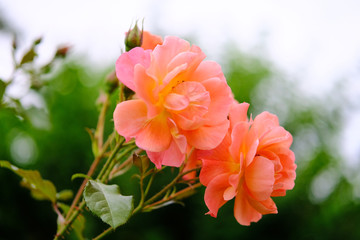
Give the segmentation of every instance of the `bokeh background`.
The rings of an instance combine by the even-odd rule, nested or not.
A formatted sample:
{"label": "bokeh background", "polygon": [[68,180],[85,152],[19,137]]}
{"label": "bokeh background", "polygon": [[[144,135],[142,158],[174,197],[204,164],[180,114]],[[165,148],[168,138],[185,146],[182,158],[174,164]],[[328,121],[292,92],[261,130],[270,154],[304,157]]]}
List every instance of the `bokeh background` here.
{"label": "bokeh background", "polygon": [[[207,211],[203,198],[203,190],[185,201],[185,206],[171,205],[153,212],[138,215],[104,239],[251,239],[263,237],[270,239],[360,239],[360,112],[360,31],[358,27],[360,6],[359,1],[250,1],[155,1],[41,1],[12,0],[0,2],[0,78],[6,82],[13,69],[11,55],[12,36],[17,33],[19,59],[35,39],[43,35],[34,64],[40,66],[52,57],[58,45],[67,44],[72,46],[69,57],[55,64],[51,73],[39,76],[47,85],[35,91],[27,74],[19,74],[11,88],[7,88],[5,95],[18,100],[23,109],[0,106],[0,158],[25,169],[38,169],[43,177],[54,182],[58,189],[77,189],[81,180],[70,181],[72,174],[87,171],[92,159],[91,144],[86,128],[95,128],[99,109],[96,103],[108,73],[114,69],[114,64],[123,47],[124,34],[137,19],[144,20],[144,28],[160,35],[178,35],[201,47],[209,59],[219,61],[237,100],[251,103],[250,112],[256,115],[263,111],[269,111],[278,115],[282,125],[293,134],[294,142],[292,146],[298,167],[295,188],[283,198],[275,198],[279,211],[278,215],[265,215],[262,220],[248,227],[240,226],[233,217],[232,202],[227,203],[220,211],[217,219],[204,215]],[[26,189],[19,186],[19,178],[7,169],[0,169],[0,239],[51,239],[56,231],[56,216],[49,203],[34,200]],[[87,214],[87,226],[84,232],[89,239],[108,227],[91,214]],[[136,191],[136,180],[124,176],[116,180],[126,195]],[[112,131],[111,110],[107,117],[106,134]],[[111,108],[116,107],[114,98]]]}

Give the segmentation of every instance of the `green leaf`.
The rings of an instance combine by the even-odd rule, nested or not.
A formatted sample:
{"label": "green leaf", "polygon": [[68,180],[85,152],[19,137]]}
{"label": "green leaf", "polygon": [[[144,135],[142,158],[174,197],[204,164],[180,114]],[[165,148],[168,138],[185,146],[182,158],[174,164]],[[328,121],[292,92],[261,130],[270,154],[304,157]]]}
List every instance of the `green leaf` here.
{"label": "green leaf", "polygon": [[130,217],[133,210],[133,196],[124,196],[120,194],[119,187],[116,185],[107,185],[96,181],[90,180],[87,184],[85,188],[83,193],[86,204],[91,211],[114,229],[119,226],[126,223]]}
{"label": "green leaf", "polygon": [[26,63],[32,62],[37,55],[33,46],[29,51],[28,49],[28,53],[27,51],[22,58],[21,63],[20,61],[20,65],[22,65]]}
{"label": "green leaf", "polygon": [[11,170],[22,178],[21,185],[31,190],[31,194],[35,199],[40,200],[48,200],[55,204],[56,200],[56,189],[52,182],[42,179],[42,178],[39,172],[35,170],[24,170],[12,165],[7,161],[0,161],[0,167],[7,168]]}
{"label": "green leaf", "polygon": [[[72,224],[71,226],[75,235],[76,235],[76,239],[82,240],[86,239],[83,236],[83,231],[85,227],[85,218],[83,215],[79,214]],[[68,205],[61,203],[57,203],[58,207],[63,211],[63,215],[66,215],[70,208]],[[64,223],[61,219],[58,219],[58,229],[62,228],[62,227]]]}

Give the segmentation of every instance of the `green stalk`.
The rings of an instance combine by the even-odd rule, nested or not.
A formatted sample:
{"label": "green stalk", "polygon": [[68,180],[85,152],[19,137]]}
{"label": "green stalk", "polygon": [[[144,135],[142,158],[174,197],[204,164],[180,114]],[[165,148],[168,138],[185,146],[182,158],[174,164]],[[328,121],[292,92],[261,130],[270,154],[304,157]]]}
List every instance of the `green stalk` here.
{"label": "green stalk", "polygon": [[117,153],[121,148],[125,140],[123,137],[122,137],[118,143],[116,144],[115,148],[111,154],[102,168],[97,178],[95,179],[101,179],[105,173],[107,169],[111,163],[112,159],[116,156]]}
{"label": "green stalk", "polygon": [[156,200],[156,199],[160,197],[165,193],[178,182],[179,179],[185,175],[193,171],[195,171],[199,168],[195,168],[187,171],[180,174],[176,177],[167,185],[160,191],[152,197],[145,202],[145,205],[149,204]]}
{"label": "green stalk", "polygon": [[[104,175],[100,178],[101,182],[105,182],[108,178],[112,170],[116,163],[116,159],[112,158],[110,163],[106,170],[105,171]],[[130,152],[137,148],[137,146],[135,145],[133,145],[129,147],[122,152],[117,159],[120,159],[127,155]],[[129,162],[132,161],[131,157],[129,161]],[[125,165],[129,163],[127,161]]]}

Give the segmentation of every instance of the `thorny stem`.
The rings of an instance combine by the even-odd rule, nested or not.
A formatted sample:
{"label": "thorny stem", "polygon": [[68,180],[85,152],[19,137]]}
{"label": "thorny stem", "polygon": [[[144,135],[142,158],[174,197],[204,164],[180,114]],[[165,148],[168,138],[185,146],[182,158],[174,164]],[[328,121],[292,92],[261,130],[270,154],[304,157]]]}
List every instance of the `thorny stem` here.
{"label": "thorny stem", "polygon": [[165,198],[153,203],[146,206],[142,208],[144,210],[161,204],[176,198],[189,191],[192,191],[199,187],[203,186],[202,185],[201,183],[197,183],[195,184],[190,186],[174,194],[173,194],[169,197]]}
{"label": "thorny stem", "polygon": [[176,177],[167,185],[160,191],[152,197],[146,201],[145,202],[144,204],[146,205],[151,203],[161,196],[162,195],[169,189],[175,185],[178,181],[180,178],[189,173],[195,171],[199,169],[200,168],[195,168],[184,172],[180,174]]}
{"label": "thorny stem", "polygon": [[[143,206],[145,199],[145,193],[143,188],[144,182],[144,174],[141,174],[140,179],[140,192],[141,194],[140,201],[137,207],[133,210],[132,215],[133,215],[139,211],[143,208]],[[148,189],[149,185],[149,183],[147,187]]]}
{"label": "thorny stem", "polygon": [[[113,162],[113,163],[109,169],[110,169],[109,176],[108,175],[108,180],[110,180],[117,176],[118,171],[119,172],[131,163],[132,163],[133,159],[133,157],[132,156],[128,156],[130,157],[118,166],[119,167],[114,168],[114,167],[116,163],[117,162]],[[129,152],[138,146],[133,146],[133,147],[128,149]],[[123,156],[118,157],[120,158]],[[125,155],[124,153],[123,157]]]}
{"label": "thorny stem", "polygon": [[151,186],[155,176],[155,174],[152,174],[147,185],[147,189],[146,187],[144,194],[144,199],[146,197]]}
{"label": "thorny stem", "polygon": [[65,222],[65,218],[64,217],[59,210],[57,204],[56,203],[52,203],[54,204],[52,205],[54,210],[58,216],[60,222]]}
{"label": "thorny stem", "polygon": [[[201,183],[197,183],[186,188],[166,198],[160,200],[151,204],[147,205],[146,204],[161,195],[167,190],[171,187],[183,176],[193,171],[197,171],[197,168],[195,168],[180,174],[160,192],[144,203],[144,201],[152,183],[154,178],[154,173],[150,178],[146,188],[144,192],[143,189],[143,181],[146,176],[142,175],[140,179],[141,199],[139,204],[132,214],[133,215],[142,210],[151,208],[176,198],[190,191],[194,191],[197,188],[201,187],[202,185]],[[112,231],[114,231],[115,230],[111,226],[96,237],[92,239],[94,240],[100,240]],[[124,165],[127,161],[123,163]],[[128,160],[131,159],[130,157]]]}
{"label": "thorny stem", "polygon": [[[101,179],[102,182],[105,182],[109,177],[109,173],[110,175],[111,171],[115,165],[116,163],[116,159],[113,158],[106,170],[102,178]],[[120,159],[130,152],[137,148],[137,146],[135,145],[133,145],[129,147],[120,154],[120,156],[118,156],[118,159]],[[120,169],[127,165],[128,164],[132,161],[132,157],[128,158],[119,168]]]}
{"label": "thorny stem", "polygon": [[68,219],[59,231],[58,231],[54,239],[54,240],[58,240],[71,225],[85,205],[85,201],[83,200],[79,206],[78,209],[75,210],[69,219],[69,221]]}
{"label": "thorny stem", "polygon": [[102,179],[103,175],[104,175],[108,168],[111,163],[112,159],[116,156],[117,153],[121,148],[125,140],[124,138],[121,138],[117,144],[116,145],[113,151],[110,156],[107,160],[100,172],[97,178],[95,179]]}
{"label": "thorny stem", "polygon": [[[69,228],[74,220],[85,205],[85,201],[82,201],[78,208],[79,209],[74,210],[76,205],[80,199],[83,191],[88,181],[88,179],[84,179],[84,180],[75,197],[70,209],[66,216],[65,223],[65,224],[59,231],[56,235],[55,239],[63,235],[65,231]],[[98,164],[103,155],[113,139],[115,135],[113,133],[108,139],[101,150],[101,152],[95,160],[91,166],[87,175],[90,176],[92,175]],[[121,147],[124,141],[123,137],[117,144],[114,150],[109,158],[106,163],[109,163],[113,157],[114,157]],[[103,166],[102,173],[106,166],[107,168],[109,164],[106,164]]]}
{"label": "thorny stem", "polygon": [[[115,136],[114,132],[113,134],[111,134],[103,146],[99,154],[94,160],[87,174],[87,176],[91,177],[103,156],[106,150],[107,149],[114,138]],[[74,208],[80,199],[83,191],[89,179],[85,178],[76,195],[66,216],[66,219],[68,219]]]}

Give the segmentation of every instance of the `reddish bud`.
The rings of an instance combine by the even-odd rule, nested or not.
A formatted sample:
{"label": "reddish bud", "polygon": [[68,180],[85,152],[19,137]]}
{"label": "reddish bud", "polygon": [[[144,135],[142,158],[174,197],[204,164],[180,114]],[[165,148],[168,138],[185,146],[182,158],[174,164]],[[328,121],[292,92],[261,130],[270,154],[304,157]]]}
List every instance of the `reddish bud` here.
{"label": "reddish bud", "polygon": [[65,58],[67,55],[71,47],[66,45],[64,46],[62,46],[58,47],[58,48],[55,54],[55,57]]}

